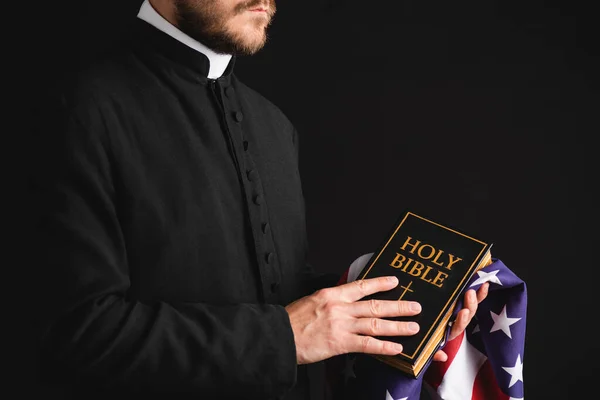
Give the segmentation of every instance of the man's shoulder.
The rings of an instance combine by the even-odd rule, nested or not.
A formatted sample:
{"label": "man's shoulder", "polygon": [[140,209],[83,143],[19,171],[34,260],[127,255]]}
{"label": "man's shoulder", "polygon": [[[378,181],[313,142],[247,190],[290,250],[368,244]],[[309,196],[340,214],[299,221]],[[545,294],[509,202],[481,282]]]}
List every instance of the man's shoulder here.
{"label": "man's shoulder", "polygon": [[290,129],[294,129],[293,124],[283,110],[256,90],[247,85],[234,76],[234,83],[237,87],[237,89],[240,93],[245,103],[245,107],[248,107],[252,110],[264,115],[265,113],[268,117],[273,118],[284,124],[289,126]]}
{"label": "man's shoulder", "polygon": [[50,89],[50,95],[61,101],[63,105],[71,109],[83,109],[109,103],[118,99],[125,99],[133,92],[139,78],[139,67],[133,54],[123,49],[118,49],[100,55],[81,64],[59,78]]}

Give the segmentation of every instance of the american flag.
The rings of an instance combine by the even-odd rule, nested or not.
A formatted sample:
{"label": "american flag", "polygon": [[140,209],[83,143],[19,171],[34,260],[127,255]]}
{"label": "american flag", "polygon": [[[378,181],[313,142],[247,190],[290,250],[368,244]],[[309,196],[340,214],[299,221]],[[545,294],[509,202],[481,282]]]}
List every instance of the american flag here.
{"label": "american flag", "polygon": [[[475,316],[465,331],[451,341],[445,341],[439,346],[448,354],[448,360],[444,362],[430,361],[425,370],[418,378],[413,378],[369,356],[362,354],[346,355],[346,365],[343,372],[344,399],[379,400],[520,400],[524,399],[523,366],[527,303],[526,284],[499,260],[494,258],[492,263],[477,272],[466,287],[477,289],[485,282],[490,283],[488,295],[479,305]],[[340,280],[339,284],[355,280],[373,253],[363,255],[353,262]],[[454,313],[462,308],[462,298],[460,298]],[[447,328],[447,337],[451,328]]]}

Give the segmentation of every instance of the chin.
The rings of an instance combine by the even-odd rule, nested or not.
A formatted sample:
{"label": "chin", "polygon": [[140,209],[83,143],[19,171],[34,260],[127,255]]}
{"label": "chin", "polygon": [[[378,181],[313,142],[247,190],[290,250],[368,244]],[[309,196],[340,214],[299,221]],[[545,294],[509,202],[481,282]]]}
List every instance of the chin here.
{"label": "chin", "polygon": [[266,41],[266,39],[265,35],[255,35],[254,37],[246,36],[245,39],[245,43],[246,47],[255,48],[259,48],[263,47]]}
{"label": "chin", "polygon": [[260,50],[264,46],[266,42],[266,33],[262,32],[258,32],[254,30],[244,32],[240,32],[237,36],[240,45],[245,48],[250,49],[256,49],[256,51]]}
{"label": "chin", "polygon": [[243,49],[242,54],[248,55],[252,55],[256,53],[261,50],[264,46],[265,42],[260,41],[262,42],[247,42],[243,43]]}
{"label": "chin", "polygon": [[254,54],[264,47],[267,40],[267,35],[266,28],[268,24],[266,20],[254,18],[253,19],[242,24],[231,24],[228,30],[229,36],[235,44],[236,47],[241,50],[241,53],[250,54]]}

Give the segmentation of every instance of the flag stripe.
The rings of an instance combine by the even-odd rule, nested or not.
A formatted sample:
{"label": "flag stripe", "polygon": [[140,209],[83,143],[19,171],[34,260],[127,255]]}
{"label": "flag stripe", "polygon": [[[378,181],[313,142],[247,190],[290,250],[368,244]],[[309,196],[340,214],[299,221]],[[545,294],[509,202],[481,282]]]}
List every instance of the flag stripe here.
{"label": "flag stripe", "polygon": [[[515,358],[520,361],[520,354],[523,354],[524,338],[522,329],[510,329],[511,334],[501,335],[485,335],[497,322],[491,311],[508,307],[511,311],[511,318],[518,318],[525,322],[526,312],[526,284],[515,275],[498,259],[494,263],[484,268],[485,273],[494,275],[497,279],[490,281],[491,287],[486,301],[479,304],[476,316],[478,329],[462,333],[456,338],[442,345],[442,349],[449,356],[446,362],[430,362],[422,378],[414,379],[407,375],[399,372],[382,363],[374,364],[371,358],[356,358],[352,368],[355,377],[345,380],[346,391],[345,396],[348,400],[384,400],[384,395],[389,399],[417,399],[425,390],[432,400],[523,400],[523,392],[522,385],[513,385],[510,389],[505,381],[501,386],[494,372],[497,365],[507,370],[513,368]],[[361,271],[368,263],[373,253],[359,257],[340,278],[339,285],[357,279]],[[481,277],[473,277],[474,282]],[[505,320],[509,317],[502,315]]]}
{"label": "flag stripe", "polygon": [[444,362],[436,362],[427,369],[425,379],[432,388],[437,389],[441,383],[448,369],[454,360],[463,340],[465,335],[463,330],[463,332],[453,340],[449,341],[443,348],[444,352],[448,355],[448,360]]}
{"label": "flag stripe", "polygon": [[337,285],[341,285],[347,283],[348,283],[348,270],[346,270],[338,282]]}
{"label": "flag stripe", "polygon": [[486,356],[470,344],[468,340],[463,340],[452,363],[447,370],[445,375],[443,381],[438,388],[438,392],[443,399],[450,400],[460,400],[471,399],[474,382],[479,370],[487,359]]}
{"label": "flag stripe", "polygon": [[509,400],[509,396],[502,392],[498,384],[490,362],[487,359],[481,368],[474,383],[472,398],[472,400]]}

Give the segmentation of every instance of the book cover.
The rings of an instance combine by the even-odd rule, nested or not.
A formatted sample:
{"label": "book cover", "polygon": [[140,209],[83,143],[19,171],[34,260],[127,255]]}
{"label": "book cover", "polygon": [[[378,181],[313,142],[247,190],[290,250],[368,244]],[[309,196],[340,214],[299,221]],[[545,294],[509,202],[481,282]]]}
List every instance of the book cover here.
{"label": "book cover", "polygon": [[400,217],[394,227],[360,273],[358,279],[365,279],[391,275],[397,276],[400,282],[394,289],[365,297],[364,299],[400,300],[417,301],[422,305],[422,313],[412,317],[386,318],[393,320],[411,320],[420,323],[420,330],[416,335],[399,337],[378,337],[378,339],[397,342],[403,345],[403,352],[395,356],[384,356],[374,355],[374,357],[417,378],[423,367],[438,349],[459,296],[464,294],[465,286],[476,271],[491,262],[491,250],[492,244],[449,225],[438,222],[420,214],[405,210]]}

